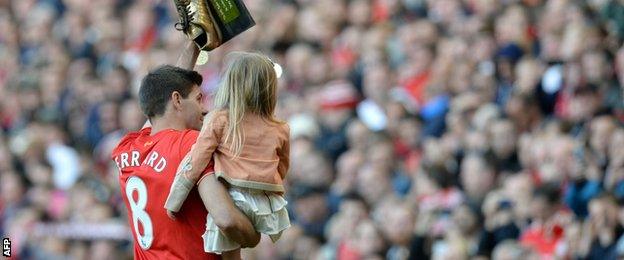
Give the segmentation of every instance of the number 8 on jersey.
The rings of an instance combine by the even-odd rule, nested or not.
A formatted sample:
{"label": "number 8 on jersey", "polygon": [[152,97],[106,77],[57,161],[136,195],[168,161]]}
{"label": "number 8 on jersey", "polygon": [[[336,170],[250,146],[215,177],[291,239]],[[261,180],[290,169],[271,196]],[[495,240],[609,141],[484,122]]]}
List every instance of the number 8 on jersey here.
{"label": "number 8 on jersey", "polygon": [[[147,189],[143,180],[139,177],[133,176],[128,179],[125,192],[130,206],[133,222],[134,230],[138,241],[141,248],[145,250],[150,249],[153,239],[153,230],[151,218],[145,210],[147,203]],[[143,235],[139,231],[139,221],[143,228]],[[135,201],[133,194],[136,189],[137,193],[137,200]]]}

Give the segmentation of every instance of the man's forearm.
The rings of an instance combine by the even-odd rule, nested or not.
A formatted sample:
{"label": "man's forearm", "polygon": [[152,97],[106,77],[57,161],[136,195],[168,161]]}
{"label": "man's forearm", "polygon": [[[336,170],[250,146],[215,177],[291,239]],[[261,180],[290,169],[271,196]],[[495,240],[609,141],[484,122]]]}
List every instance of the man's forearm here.
{"label": "man's forearm", "polygon": [[216,224],[224,233],[227,237],[237,242],[243,247],[252,247],[258,244],[260,237],[260,233],[256,232],[251,222],[234,204],[225,186],[213,175],[207,176],[200,180],[198,190],[206,208],[213,218]]}
{"label": "man's forearm", "polygon": [[189,70],[193,70],[196,63],[196,61],[200,51],[196,45],[196,44],[191,41],[187,42],[185,47],[178,59],[176,65],[178,67]]}
{"label": "man's forearm", "polygon": [[251,224],[248,219],[239,219],[236,224],[228,228],[222,229],[226,236],[240,244],[242,248],[255,247],[259,242],[260,238],[260,234],[253,229],[245,228],[247,222]]}

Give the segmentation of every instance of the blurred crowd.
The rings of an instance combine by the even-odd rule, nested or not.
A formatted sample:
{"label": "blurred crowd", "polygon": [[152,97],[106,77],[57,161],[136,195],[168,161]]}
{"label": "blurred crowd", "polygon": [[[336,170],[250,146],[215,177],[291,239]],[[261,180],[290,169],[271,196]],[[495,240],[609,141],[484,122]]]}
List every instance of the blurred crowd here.
{"label": "blurred crowd", "polygon": [[[279,117],[290,122],[292,167],[287,180],[287,195],[293,225],[274,246],[265,236],[257,248],[243,252],[246,259],[619,259],[624,258],[624,103],[624,0],[244,0],[257,25],[211,53],[208,64],[195,68],[204,76],[203,92],[214,93],[227,52],[235,50],[260,50],[285,67],[280,83]],[[171,0],[0,0],[0,229],[4,237],[11,237],[13,254],[25,259],[119,259],[132,257],[131,239],[119,190],[116,167],[110,161],[110,151],[125,133],[139,129],[145,121],[137,102],[138,83],[148,70],[164,63],[174,64],[186,38],[173,27],[178,18]]]}

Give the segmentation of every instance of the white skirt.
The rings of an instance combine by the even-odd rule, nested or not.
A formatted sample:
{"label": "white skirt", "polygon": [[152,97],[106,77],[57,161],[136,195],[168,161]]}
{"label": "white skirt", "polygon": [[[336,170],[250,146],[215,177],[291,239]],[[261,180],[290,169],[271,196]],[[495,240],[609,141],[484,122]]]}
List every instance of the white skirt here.
{"label": "white skirt", "polygon": [[[260,190],[230,186],[229,193],[235,204],[249,219],[257,232],[268,235],[275,243],[281,236],[282,232],[290,226],[290,222],[286,208],[287,202],[284,198],[271,192],[267,192]],[[203,236],[205,252],[216,253],[220,253],[234,250],[241,247],[238,243],[224,235],[214,222],[214,220],[209,213],[207,217],[206,230]]]}

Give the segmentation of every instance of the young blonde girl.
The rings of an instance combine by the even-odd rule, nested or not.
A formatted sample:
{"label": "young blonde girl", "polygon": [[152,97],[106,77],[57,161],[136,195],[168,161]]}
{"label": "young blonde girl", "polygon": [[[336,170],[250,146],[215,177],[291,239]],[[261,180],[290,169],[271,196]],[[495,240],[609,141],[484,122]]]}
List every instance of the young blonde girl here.
{"label": "young blonde girl", "polygon": [[[262,54],[244,52],[231,54],[232,58],[226,70],[222,84],[216,94],[214,108],[206,117],[196,143],[181,164],[164,207],[170,211],[177,212],[186,198],[193,184],[197,183],[200,175],[213,157],[216,176],[229,183],[229,193],[235,203],[249,218],[258,232],[269,235],[274,242],[281,236],[282,231],[290,226],[285,199],[281,196],[284,191],[283,182],[289,166],[289,129],[287,124],[274,118],[277,96],[277,79],[274,63]],[[207,219],[207,229],[204,235],[204,248],[206,252],[221,253],[236,250],[241,246],[220,232],[209,213]]]}

